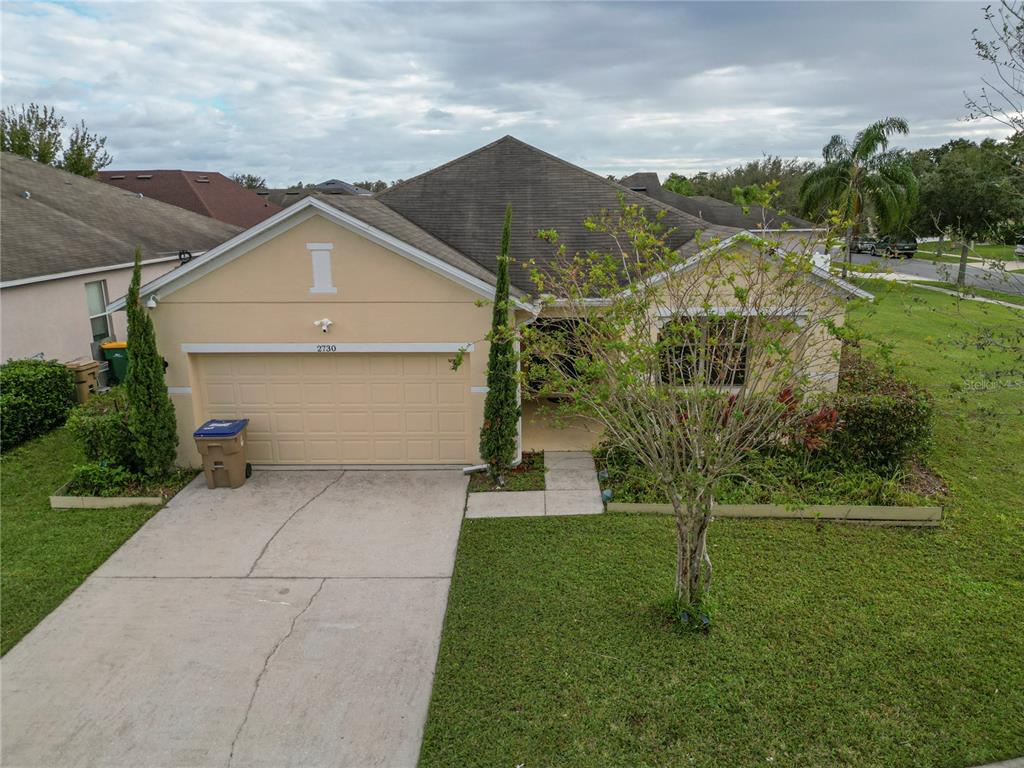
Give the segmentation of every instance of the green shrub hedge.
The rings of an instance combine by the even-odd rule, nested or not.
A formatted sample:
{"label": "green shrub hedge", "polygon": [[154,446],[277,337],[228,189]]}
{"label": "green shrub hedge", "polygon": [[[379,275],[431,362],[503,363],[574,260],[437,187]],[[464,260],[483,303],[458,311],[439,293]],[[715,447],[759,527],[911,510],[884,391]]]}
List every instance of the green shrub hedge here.
{"label": "green shrub hedge", "polygon": [[880,471],[901,466],[912,456],[924,450],[931,437],[933,402],[929,394],[912,383],[853,352],[845,354],[838,390],[832,402],[839,414],[839,428],[831,436],[827,451],[838,459]]}
{"label": "green shrub hedge", "polygon": [[119,467],[133,473],[139,471],[140,463],[135,450],[135,443],[128,424],[128,404],[125,389],[119,386],[94,396],[86,403],[74,410],[67,421],[68,429],[80,444],[86,457],[97,463]]}
{"label": "green shrub hedge", "polygon": [[60,362],[29,359],[9,361],[0,367],[0,446],[6,450],[63,424],[74,404],[74,377],[72,371]]}

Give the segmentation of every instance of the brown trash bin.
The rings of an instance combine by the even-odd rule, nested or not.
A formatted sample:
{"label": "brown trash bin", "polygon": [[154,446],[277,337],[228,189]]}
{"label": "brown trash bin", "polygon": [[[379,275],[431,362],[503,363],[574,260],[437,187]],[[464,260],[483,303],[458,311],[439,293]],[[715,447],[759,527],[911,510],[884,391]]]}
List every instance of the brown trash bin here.
{"label": "brown trash bin", "polygon": [[74,373],[75,398],[78,403],[86,403],[92,395],[96,394],[98,385],[97,378],[100,366],[99,362],[93,360],[79,359],[64,364]]}
{"label": "brown trash bin", "polygon": [[237,488],[242,486],[251,473],[251,466],[245,461],[245,437],[248,419],[238,420],[209,420],[193,433],[197,449],[203,457],[203,469],[208,488],[224,487]]}

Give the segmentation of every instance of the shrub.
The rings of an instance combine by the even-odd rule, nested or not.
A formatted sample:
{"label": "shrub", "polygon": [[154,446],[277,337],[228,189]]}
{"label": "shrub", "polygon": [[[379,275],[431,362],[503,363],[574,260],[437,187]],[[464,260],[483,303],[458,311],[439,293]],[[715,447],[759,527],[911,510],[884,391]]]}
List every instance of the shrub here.
{"label": "shrub", "polygon": [[59,362],[29,359],[9,361],[0,367],[0,445],[6,450],[63,424],[74,403],[74,379],[72,371]]}
{"label": "shrub", "polygon": [[832,435],[828,450],[835,458],[873,469],[897,468],[926,446],[931,436],[932,399],[928,393],[906,380],[855,353],[845,354],[838,390],[833,402],[839,416],[839,429]]}
{"label": "shrub", "polygon": [[129,411],[126,393],[123,387],[118,387],[96,395],[87,402],[73,411],[67,422],[68,429],[81,446],[86,457],[93,461],[124,468],[132,472],[137,472],[141,466],[136,454],[134,438],[129,427]]}
{"label": "shrub", "polygon": [[152,319],[140,301],[141,267],[141,251],[137,247],[133,274],[127,295],[128,343],[130,352],[124,385],[129,403],[129,424],[134,440],[134,453],[138,458],[141,471],[149,477],[160,477],[168,474],[175,459],[178,440],[175,412],[167,392],[165,381],[163,360],[158,352]]}
{"label": "shrub", "polygon": [[99,463],[92,463],[84,465],[74,466],[66,492],[71,495],[111,497],[121,495],[128,486],[136,482],[136,477],[128,470],[123,467],[115,466]]}

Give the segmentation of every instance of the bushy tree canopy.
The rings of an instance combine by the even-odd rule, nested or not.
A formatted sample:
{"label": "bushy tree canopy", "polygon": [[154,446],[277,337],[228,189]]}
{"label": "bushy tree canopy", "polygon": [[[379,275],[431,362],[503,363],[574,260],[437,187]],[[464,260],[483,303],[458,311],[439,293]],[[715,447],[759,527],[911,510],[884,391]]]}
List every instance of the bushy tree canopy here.
{"label": "bushy tree canopy", "polygon": [[30,103],[19,107],[9,106],[0,111],[0,150],[11,152],[47,165],[58,167],[81,176],[91,177],[112,162],[112,157],[105,151],[106,138],[89,132],[84,120],[73,126],[65,141],[66,120],[51,107]]}

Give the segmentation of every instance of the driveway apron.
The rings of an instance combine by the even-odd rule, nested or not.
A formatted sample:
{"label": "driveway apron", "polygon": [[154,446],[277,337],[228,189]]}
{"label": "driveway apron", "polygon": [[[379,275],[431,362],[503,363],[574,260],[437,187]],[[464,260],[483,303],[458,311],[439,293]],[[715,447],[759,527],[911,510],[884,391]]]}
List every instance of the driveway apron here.
{"label": "driveway apron", "polygon": [[425,721],[464,502],[466,479],[456,470],[258,472],[241,490],[208,490],[199,479],[182,492],[2,659],[2,762],[3,766],[415,766]]}

